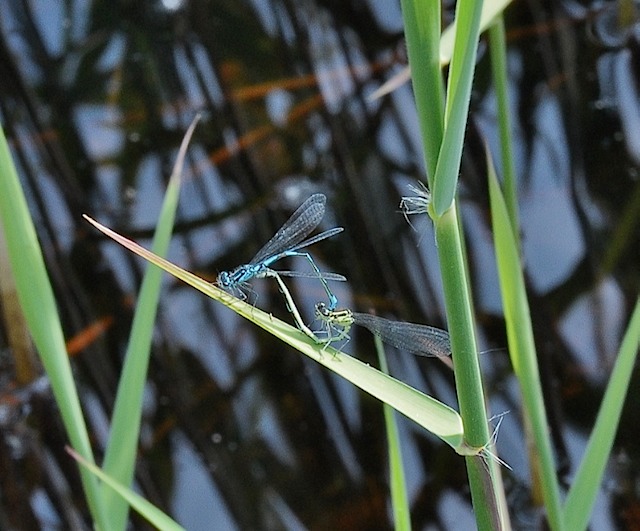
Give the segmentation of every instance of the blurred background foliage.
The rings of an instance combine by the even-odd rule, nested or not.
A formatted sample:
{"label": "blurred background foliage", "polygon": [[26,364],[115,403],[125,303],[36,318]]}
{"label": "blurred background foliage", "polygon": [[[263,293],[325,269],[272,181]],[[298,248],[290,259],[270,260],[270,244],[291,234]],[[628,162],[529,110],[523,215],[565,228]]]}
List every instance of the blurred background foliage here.
{"label": "blurred background foliage", "polygon": [[[373,102],[369,94],[407,66],[398,1],[252,0],[36,1],[10,0],[0,12],[0,114],[30,205],[56,294],[97,455],[101,450],[144,264],[93,231],[80,217],[84,212],[148,247],[179,142],[197,110],[205,112],[190,148],[170,259],[208,279],[249,259],[301,202],[316,191],[329,196],[324,227],[343,225],[346,232],[312,249],[323,269],[347,275],[348,285],[334,285],[342,305],[399,319],[445,327],[433,235],[426,220],[405,221],[397,207],[408,186],[425,177],[410,83]],[[640,153],[640,28],[636,3],[520,0],[507,10],[509,64],[525,267],[560,475],[568,482],[583,448],[639,285]],[[387,529],[391,525],[383,419],[381,405],[185,285],[167,277],[157,320],[135,486],[189,529],[209,529],[212,521],[227,529]],[[26,338],[3,262],[0,374],[0,527],[10,529],[77,528],[88,525],[75,463],[62,451],[66,442],[50,392]],[[495,111],[486,43],[481,43],[459,192],[471,263],[473,286],[490,407],[494,415],[508,410],[498,438],[499,455],[515,469],[503,472],[516,528],[540,526],[525,454],[517,388],[509,365],[489,229],[483,138],[496,150]],[[401,429],[414,528],[463,529],[473,525],[463,460],[402,418]],[[599,529],[640,527],[639,446],[634,424],[640,399],[635,381],[593,523]],[[389,358],[392,374],[454,406],[453,378],[445,365],[400,352]],[[288,282],[308,322],[323,293],[318,282],[298,278]],[[274,282],[256,280],[256,306],[288,319]],[[345,350],[374,364],[371,338],[355,331]],[[452,19],[453,2],[444,2],[445,25]]]}

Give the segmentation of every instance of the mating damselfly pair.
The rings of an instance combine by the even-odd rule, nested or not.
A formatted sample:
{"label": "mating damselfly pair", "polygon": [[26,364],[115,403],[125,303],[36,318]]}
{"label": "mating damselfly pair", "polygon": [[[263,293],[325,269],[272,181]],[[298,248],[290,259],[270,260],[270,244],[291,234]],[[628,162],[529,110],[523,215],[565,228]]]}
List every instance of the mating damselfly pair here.
{"label": "mating damselfly pair", "polygon": [[[448,333],[441,329],[425,325],[390,320],[374,315],[356,312],[346,309],[338,309],[338,300],[328,285],[328,281],[346,281],[345,277],[339,274],[321,272],[309,252],[303,251],[306,247],[342,232],[342,226],[330,229],[305,240],[322,220],[325,211],[326,197],[322,194],[314,194],[307,199],[247,264],[241,265],[230,271],[223,271],[218,275],[217,282],[220,287],[245,300],[249,281],[254,278],[275,278],[285,298],[287,308],[292,315],[297,327],[319,344],[328,344],[349,339],[349,330],[353,324],[364,327],[390,345],[423,356],[448,356],[451,352]],[[280,276],[316,278],[321,282],[329,303],[319,302],[315,305],[316,317],[323,325],[323,331],[314,332],[305,324],[290,293]],[[307,273],[296,271],[276,271],[270,267],[282,258],[295,256],[306,258],[314,271]]]}

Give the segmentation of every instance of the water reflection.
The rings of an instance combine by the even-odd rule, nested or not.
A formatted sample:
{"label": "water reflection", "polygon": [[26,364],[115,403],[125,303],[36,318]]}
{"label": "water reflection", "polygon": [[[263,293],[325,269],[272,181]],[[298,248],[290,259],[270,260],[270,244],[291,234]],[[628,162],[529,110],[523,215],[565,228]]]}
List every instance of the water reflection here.
{"label": "water reflection", "polygon": [[[444,323],[434,243],[429,226],[414,233],[398,211],[399,199],[425,170],[409,84],[380,100],[368,101],[371,92],[403,67],[401,19],[396,2],[208,2],[197,0],[179,3],[55,3],[45,9],[39,4],[8,3],[0,18],[2,83],[0,109],[36,222],[69,338],[104,318],[107,325],[74,359],[98,446],[111,408],[143,266],[126,252],[98,238],[80,219],[85,211],[148,246],[168,175],[182,135],[197,110],[206,110],[190,149],[171,259],[209,279],[247,260],[307,195],[319,191],[329,196],[326,224],[347,226],[345,233],[314,252],[323,269],[345,274],[351,282],[337,295],[357,309],[443,327]],[[379,404],[186,286],[166,278],[156,332],[136,483],[151,501],[172,512],[190,529],[207,528],[213,520],[241,529],[385,529],[391,527],[384,429]],[[534,2],[513,5],[509,17],[510,53],[525,259],[543,372],[559,456],[566,442],[572,472],[581,456],[629,308],[638,291],[637,158],[632,143],[636,77],[632,37],[617,45],[616,54],[593,43],[586,24],[591,12],[571,18],[559,3],[551,13]],[[43,527],[45,520],[67,527],[87,513],[78,499],[65,512],[69,491],[41,477],[63,479],[80,493],[73,467],[62,451],[65,441],[50,397],[3,429],[3,493],[9,507],[19,507],[7,493],[34,500],[33,506],[6,512],[5,526]],[[460,189],[483,349],[506,345],[495,278],[479,134],[495,139],[495,115],[485,56],[479,58],[474,109]],[[401,423],[414,528],[465,528],[472,522],[463,460],[402,418]],[[531,485],[522,445],[518,392],[504,351],[484,356],[492,413],[508,410],[497,447],[516,472],[505,474],[516,521],[528,527],[539,524],[528,495]],[[455,396],[448,370],[401,354],[390,359],[392,374],[454,405]],[[638,466],[632,465],[633,474],[615,469],[610,478],[617,488],[603,491],[613,508],[599,516],[598,529],[629,519],[637,497],[630,487]],[[289,284],[308,322],[322,293],[318,283],[299,278]],[[256,280],[257,306],[288,320],[275,284]],[[346,350],[372,363],[370,338],[355,333]],[[622,432],[615,454],[637,462],[634,434]],[[26,451],[16,456],[7,451],[9,433]],[[39,471],[19,482],[21,466]],[[44,447],[54,468],[37,458]],[[607,93],[611,72],[616,72],[614,90]]]}

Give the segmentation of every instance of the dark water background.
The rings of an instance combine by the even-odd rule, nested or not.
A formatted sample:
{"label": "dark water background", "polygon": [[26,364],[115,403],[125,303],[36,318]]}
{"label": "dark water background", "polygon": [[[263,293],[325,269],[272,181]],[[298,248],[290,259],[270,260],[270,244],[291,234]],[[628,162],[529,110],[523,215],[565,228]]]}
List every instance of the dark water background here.
{"label": "dark water background", "polygon": [[[190,147],[170,260],[209,279],[251,258],[299,204],[314,191],[328,195],[324,228],[341,225],[346,231],[312,249],[322,269],[347,275],[349,283],[333,286],[343,305],[397,319],[445,326],[433,233],[426,221],[416,221],[414,232],[398,212],[398,202],[424,170],[410,84],[373,103],[366,96],[405,66],[401,15],[397,1],[256,0],[252,1],[10,1],[0,9],[0,115],[29,201],[69,340],[99,324],[103,332],[72,353],[76,377],[98,456],[101,452],[144,265],[128,252],[103,239],[80,218],[83,212],[148,246],[181,136],[197,111],[205,111]],[[640,26],[635,12],[627,29],[618,26],[614,3],[516,1],[507,15],[510,83],[525,265],[541,367],[561,478],[569,484],[584,450],[639,285],[640,149]],[[189,529],[387,529],[391,527],[385,435],[380,404],[190,287],[166,277],[154,340],[136,475],[138,489]],[[498,452],[514,469],[503,473],[515,528],[540,529],[542,519],[534,508],[516,384],[508,358],[493,254],[481,137],[498,147],[487,44],[481,44],[460,191],[482,349],[492,349],[482,359],[491,414],[507,411],[498,439]],[[66,440],[47,386],[24,388],[17,380],[3,322],[1,336],[0,529],[66,529],[88,525],[75,465],[63,451]],[[470,529],[474,527],[463,459],[403,417],[400,424],[414,529]],[[640,529],[638,382],[636,371],[611,460],[592,521],[593,529]],[[452,375],[441,363],[390,350],[391,374],[455,407]],[[299,278],[288,282],[307,320],[323,295],[319,282]],[[288,320],[274,282],[255,280],[258,306]],[[374,364],[371,336],[355,331],[345,351]],[[146,526],[133,515],[134,528]]]}

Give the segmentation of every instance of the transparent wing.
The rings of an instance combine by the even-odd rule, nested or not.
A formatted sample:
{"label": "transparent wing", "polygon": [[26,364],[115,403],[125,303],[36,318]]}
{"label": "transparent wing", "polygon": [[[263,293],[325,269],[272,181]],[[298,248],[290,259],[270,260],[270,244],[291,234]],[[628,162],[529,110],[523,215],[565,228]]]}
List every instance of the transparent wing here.
{"label": "transparent wing", "polygon": [[353,312],[353,318],[355,324],[366,328],[375,335],[379,336],[383,341],[399,349],[408,351],[418,355],[438,357],[449,356],[451,352],[449,334],[444,330],[426,325],[391,320],[373,315]]}
{"label": "transparent wing", "polygon": [[318,226],[324,215],[325,209],[326,198],[324,194],[314,194],[307,199],[291,216],[269,241],[263,246],[249,263],[253,265],[264,262],[268,258],[280,254],[295,247]]}
{"label": "transparent wing", "polygon": [[[326,280],[337,281],[345,281],[348,279],[344,276],[336,273],[322,272],[319,274],[315,272],[287,271],[279,271],[274,271],[281,276],[300,278],[321,278]],[[259,276],[269,276],[268,274],[262,275],[256,275]]]}

